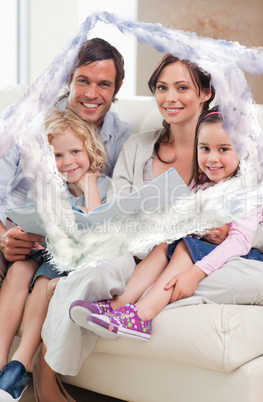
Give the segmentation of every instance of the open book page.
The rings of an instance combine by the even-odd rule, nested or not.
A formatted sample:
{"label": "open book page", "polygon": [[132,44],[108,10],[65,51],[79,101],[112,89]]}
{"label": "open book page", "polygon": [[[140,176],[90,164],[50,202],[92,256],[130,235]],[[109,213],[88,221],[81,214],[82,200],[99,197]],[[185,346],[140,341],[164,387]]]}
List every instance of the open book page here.
{"label": "open book page", "polygon": [[[190,195],[190,191],[177,172],[172,168],[141,188],[133,192],[126,196],[109,203],[104,204],[86,214],[78,210],[74,210],[75,221],[79,230],[86,229],[94,224],[102,224],[111,219],[120,218],[124,219],[140,212],[149,213],[158,213],[159,210],[166,205],[170,205],[176,201],[176,199]],[[26,232],[41,235],[45,237],[45,233],[42,221],[49,218],[39,214],[34,205],[27,205],[22,207],[11,209],[5,212],[8,218],[14,222]]]}

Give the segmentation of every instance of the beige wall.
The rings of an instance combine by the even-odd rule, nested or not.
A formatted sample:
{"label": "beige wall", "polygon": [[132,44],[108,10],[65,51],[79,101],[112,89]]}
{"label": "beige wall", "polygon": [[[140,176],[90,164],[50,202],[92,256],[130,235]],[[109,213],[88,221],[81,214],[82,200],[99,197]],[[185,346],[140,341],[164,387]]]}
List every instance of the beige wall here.
{"label": "beige wall", "polygon": [[[158,0],[138,0],[138,20],[153,23],[157,22],[166,27],[186,31],[195,32],[199,35],[207,36],[217,39],[224,39],[228,41],[237,41],[243,45],[248,46],[263,46],[263,0]],[[150,93],[147,86],[147,82],[151,73],[161,58],[162,54],[145,45],[138,45],[137,64],[137,95],[149,95]],[[248,81],[251,87],[253,95],[257,103],[263,103],[263,76],[256,77],[248,77]]]}

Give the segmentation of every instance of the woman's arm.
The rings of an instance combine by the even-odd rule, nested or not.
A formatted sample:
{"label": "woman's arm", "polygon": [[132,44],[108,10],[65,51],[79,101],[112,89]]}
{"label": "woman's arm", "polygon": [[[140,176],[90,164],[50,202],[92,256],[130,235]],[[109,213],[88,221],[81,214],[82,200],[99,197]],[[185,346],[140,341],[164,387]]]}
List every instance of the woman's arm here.
{"label": "woman's arm", "polygon": [[131,193],[133,188],[133,174],[134,168],[133,170],[134,164],[132,154],[134,154],[133,150],[130,147],[130,152],[128,152],[129,143],[129,139],[124,145],[120,153],[114,169],[112,178],[107,195],[107,202],[109,202]]}
{"label": "woman's arm", "polygon": [[143,178],[143,172],[146,162],[152,157],[153,153],[154,145],[160,135],[161,130],[154,131],[156,132],[148,131],[132,135],[124,144],[114,169],[112,181],[107,194],[107,203],[129,194],[139,188],[143,187],[144,183]]}

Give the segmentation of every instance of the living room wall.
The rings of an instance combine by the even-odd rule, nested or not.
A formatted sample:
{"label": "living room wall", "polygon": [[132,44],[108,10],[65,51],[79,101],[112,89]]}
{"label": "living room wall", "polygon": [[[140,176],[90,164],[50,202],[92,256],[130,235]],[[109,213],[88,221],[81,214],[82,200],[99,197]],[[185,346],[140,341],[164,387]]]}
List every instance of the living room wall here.
{"label": "living room wall", "polygon": [[[237,41],[246,46],[263,46],[263,0],[220,0],[167,0],[138,0],[138,21],[156,23],[160,23],[165,27],[192,32],[217,39],[224,39],[230,41]],[[78,0],[26,0],[30,4],[29,33],[29,83],[33,82],[49,64],[51,60],[67,43],[73,32],[77,30],[79,25],[78,12]],[[149,77],[162,55],[148,46],[138,44],[136,73],[137,81],[135,93],[139,95],[150,95],[147,85]],[[263,104],[263,76],[247,78],[251,87],[256,102]]]}
{"label": "living room wall", "polygon": [[73,33],[77,31],[78,27],[78,4],[77,0],[29,0],[29,44],[28,42],[29,54],[28,67],[29,83],[31,83],[49,66],[50,62],[68,43]]}
{"label": "living room wall", "polygon": [[[186,31],[195,32],[199,35],[211,37],[217,39],[224,39],[228,41],[237,41],[243,45],[251,47],[263,46],[263,1],[261,0],[223,0],[164,0],[160,1],[152,0],[138,0],[138,20],[153,23],[157,22],[166,27]],[[151,73],[161,58],[162,54],[147,46],[138,44],[137,61],[137,95],[149,95],[150,93],[147,86],[147,82]],[[254,77],[246,76],[251,87],[254,98],[257,103],[263,103],[263,76]]]}

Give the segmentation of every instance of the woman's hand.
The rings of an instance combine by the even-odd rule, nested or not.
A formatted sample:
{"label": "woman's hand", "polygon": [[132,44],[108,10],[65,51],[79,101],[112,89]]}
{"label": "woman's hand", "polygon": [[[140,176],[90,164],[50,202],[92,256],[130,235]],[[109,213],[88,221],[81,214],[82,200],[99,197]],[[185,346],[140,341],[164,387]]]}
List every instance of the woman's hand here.
{"label": "woman's hand", "polygon": [[194,265],[186,271],[178,274],[171,279],[164,288],[164,290],[169,290],[173,287],[174,288],[170,299],[170,303],[179,300],[189,297],[193,295],[197,286],[201,279],[207,276],[201,269]]}
{"label": "woman's hand", "polygon": [[227,237],[230,229],[230,226],[228,225],[223,225],[225,226],[210,229],[206,231],[206,233],[203,239],[206,241],[207,241],[212,244],[218,245],[222,243]]}
{"label": "woman's hand", "polygon": [[54,293],[58,282],[60,278],[58,277],[56,278],[54,278],[49,281],[47,287],[46,291],[46,295],[49,300],[51,300],[52,297]]}

